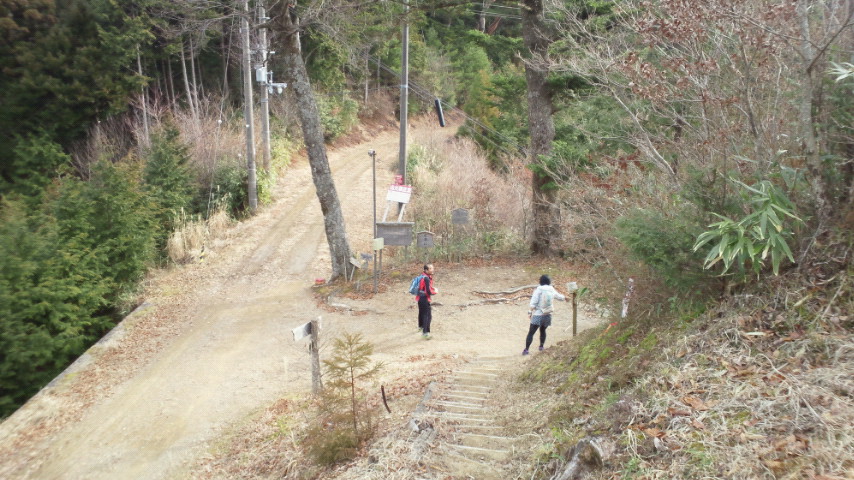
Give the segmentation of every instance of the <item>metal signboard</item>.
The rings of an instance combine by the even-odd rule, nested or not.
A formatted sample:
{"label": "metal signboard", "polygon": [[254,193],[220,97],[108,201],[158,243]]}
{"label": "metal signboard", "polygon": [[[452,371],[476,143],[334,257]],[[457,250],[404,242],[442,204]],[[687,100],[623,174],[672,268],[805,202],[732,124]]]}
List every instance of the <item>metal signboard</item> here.
{"label": "metal signboard", "polygon": [[385,246],[408,246],[412,244],[413,236],[412,231],[414,226],[414,222],[377,222],[377,237],[382,238]]}
{"label": "metal signboard", "polygon": [[469,224],[469,210],[462,208],[458,208],[453,210],[452,210],[451,214],[452,218],[452,224]]}
{"label": "metal signboard", "polygon": [[416,246],[420,248],[430,248],[434,246],[434,233],[427,231],[421,231],[416,234]]}
{"label": "metal signboard", "polygon": [[384,246],[384,239],[382,238],[377,238],[373,239],[373,250],[376,251],[383,250]]}
{"label": "metal signboard", "polygon": [[411,197],[412,191],[412,185],[390,185],[388,189],[386,200],[388,201],[400,203],[405,204],[409,203]]}

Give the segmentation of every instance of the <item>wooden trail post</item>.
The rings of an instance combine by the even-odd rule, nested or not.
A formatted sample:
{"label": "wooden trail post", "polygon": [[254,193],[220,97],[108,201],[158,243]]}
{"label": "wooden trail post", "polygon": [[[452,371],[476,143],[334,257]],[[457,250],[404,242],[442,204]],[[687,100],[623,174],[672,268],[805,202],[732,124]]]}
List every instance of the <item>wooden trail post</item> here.
{"label": "wooden trail post", "polygon": [[577,294],[578,288],[576,282],[569,282],[566,286],[572,297],[572,331],[573,337],[577,335]]}
{"label": "wooden trail post", "polygon": [[311,354],[312,376],[312,394],[318,394],[323,388],[320,369],[319,346],[319,332],[320,316],[317,319],[310,322],[310,334],[311,336],[309,349]]}
{"label": "wooden trail post", "polygon": [[634,278],[630,277],[628,280],[628,285],[626,293],[623,299],[622,304],[621,319],[626,319],[630,302],[634,289]]}
{"label": "wooden trail post", "polygon": [[310,336],[309,350],[311,358],[312,374],[312,394],[318,394],[323,388],[321,376],[319,352],[319,333],[321,316],[318,316],[317,319],[304,324],[293,329],[294,341],[298,341],[307,336]]}

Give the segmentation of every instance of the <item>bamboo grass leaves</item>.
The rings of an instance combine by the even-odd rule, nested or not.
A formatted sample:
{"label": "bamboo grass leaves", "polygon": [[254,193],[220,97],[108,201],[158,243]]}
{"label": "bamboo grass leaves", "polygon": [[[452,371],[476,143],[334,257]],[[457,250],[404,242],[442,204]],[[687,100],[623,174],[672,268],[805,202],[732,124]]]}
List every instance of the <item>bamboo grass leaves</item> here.
{"label": "bamboo grass leaves", "polygon": [[794,263],[794,257],[787,241],[793,237],[794,229],[804,222],[794,212],[794,205],[780,188],[768,180],[759,181],[755,186],[750,186],[736,180],[731,180],[744,190],[751,212],[738,221],[716,213],[712,214],[721,220],[708,226],[711,229],[699,235],[693,248],[695,252],[707,245],[713,245],[704,260],[704,269],[710,269],[722,261],[723,269],[720,275],[726,275],[733,267],[742,272],[749,266],[758,276],[770,256],[773,274],[778,275],[781,263],[784,257]]}

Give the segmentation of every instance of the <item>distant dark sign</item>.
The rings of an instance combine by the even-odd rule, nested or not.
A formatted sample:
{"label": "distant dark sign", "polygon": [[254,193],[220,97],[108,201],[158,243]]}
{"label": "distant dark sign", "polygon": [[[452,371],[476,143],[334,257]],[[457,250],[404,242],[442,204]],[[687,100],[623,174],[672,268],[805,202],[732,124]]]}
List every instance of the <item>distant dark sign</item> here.
{"label": "distant dark sign", "polygon": [[434,233],[427,231],[421,231],[416,234],[416,246],[419,248],[430,248],[434,246]]}
{"label": "distant dark sign", "polygon": [[469,211],[463,208],[453,209],[451,213],[452,215],[452,224],[469,224]]}
{"label": "distant dark sign", "polygon": [[408,246],[412,244],[413,236],[412,231],[414,226],[414,222],[377,222],[377,238],[383,238],[384,246]]}

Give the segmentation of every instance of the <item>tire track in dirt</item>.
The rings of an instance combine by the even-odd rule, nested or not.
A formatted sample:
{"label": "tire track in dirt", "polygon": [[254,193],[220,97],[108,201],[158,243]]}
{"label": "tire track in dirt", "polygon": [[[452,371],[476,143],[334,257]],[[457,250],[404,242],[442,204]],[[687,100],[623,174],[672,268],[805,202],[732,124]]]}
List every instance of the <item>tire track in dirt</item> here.
{"label": "tire track in dirt", "polygon": [[[188,291],[181,300],[154,300],[148,311],[168,314],[176,324],[176,338],[161,344],[135,367],[127,369],[131,377],[114,379],[79,417],[43,439],[28,438],[28,454],[21,456],[5,450],[0,453],[0,472],[4,478],[72,479],[171,478],[227,428],[286,393],[308,390],[308,360],[291,339],[290,329],[319,313],[308,289],[315,277],[329,269],[323,221],[306,162],[292,166],[281,184],[283,198],[237,228],[235,244],[211,252],[207,265],[189,268],[208,272],[198,277],[199,282],[180,286]],[[365,146],[330,153],[330,162],[342,200],[356,204],[342,208],[358,215],[354,222],[357,226],[369,217],[370,161],[355,162],[354,152],[364,150],[361,156],[367,158]],[[62,396],[77,375],[69,375],[46,395],[22,408],[15,421],[3,423],[0,438],[13,440],[53,409],[62,408]],[[112,341],[98,345],[96,350],[121,349],[124,341],[145,332],[134,331],[133,322],[118,329],[128,331]],[[389,132],[377,139],[391,159],[392,144],[396,149],[395,133]],[[99,365],[95,350],[91,368],[110,369],[110,365]]]}

